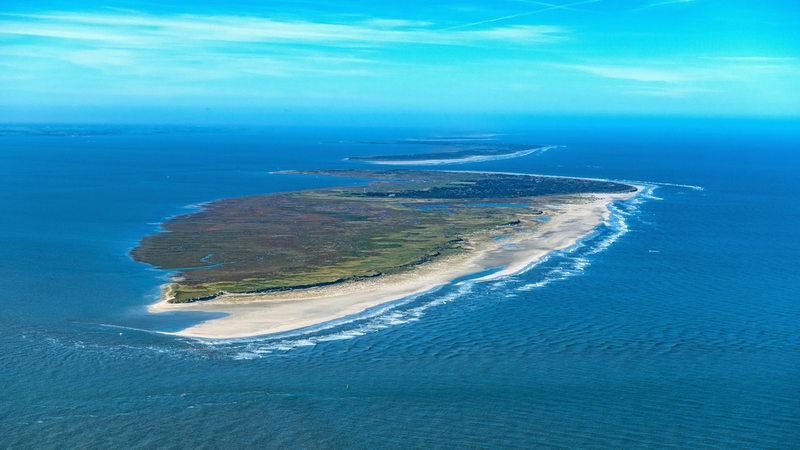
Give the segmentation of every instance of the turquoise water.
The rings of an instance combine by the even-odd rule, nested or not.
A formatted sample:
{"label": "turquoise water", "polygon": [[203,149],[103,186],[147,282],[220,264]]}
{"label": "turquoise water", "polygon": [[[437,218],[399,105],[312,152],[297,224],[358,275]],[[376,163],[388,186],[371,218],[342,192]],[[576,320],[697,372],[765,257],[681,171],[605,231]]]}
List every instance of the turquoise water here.
{"label": "turquoise water", "polygon": [[800,201],[800,125],[786,121],[595,121],[538,122],[498,131],[507,142],[565,145],[542,154],[446,168],[571,175],[643,182],[648,188],[637,200],[616,204],[610,222],[576,247],[555,254],[521,274],[483,284],[464,279],[436,291],[371,311],[367,316],[280,336],[227,341],[181,339],[154,332],[176,330],[214,315],[147,315],[145,305],[154,301],[165,275],[126,256],[140,237],[156,230],[159,222],[217,198],[358,182],[354,180],[269,174],[288,169],[365,167],[344,157],[392,150],[359,142],[424,137],[448,130],[106,128],[90,127],[5,129],[0,138],[0,331],[0,448],[184,448],[279,447],[302,448],[800,448]]}

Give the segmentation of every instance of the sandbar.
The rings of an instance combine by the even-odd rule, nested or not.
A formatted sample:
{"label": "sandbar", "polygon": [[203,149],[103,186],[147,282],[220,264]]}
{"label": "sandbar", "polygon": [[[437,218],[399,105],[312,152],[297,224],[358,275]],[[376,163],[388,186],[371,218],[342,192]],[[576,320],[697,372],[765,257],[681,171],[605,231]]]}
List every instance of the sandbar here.
{"label": "sandbar", "polygon": [[226,313],[225,317],[209,320],[177,332],[165,333],[186,337],[220,339],[244,338],[292,331],[355,315],[377,306],[433,290],[456,279],[498,268],[495,272],[477,279],[488,280],[520,272],[549,253],[569,247],[591,233],[610,216],[609,203],[630,198],[642,189],[638,186],[636,192],[612,194],[583,194],[571,197],[573,201],[549,205],[537,205],[549,220],[526,227],[502,240],[478,235],[468,238],[470,250],[464,254],[437,259],[403,273],[323,287],[271,293],[243,294],[224,294],[212,300],[189,303],[168,303],[163,295],[159,302],[147,306],[150,313],[185,311],[196,311]]}

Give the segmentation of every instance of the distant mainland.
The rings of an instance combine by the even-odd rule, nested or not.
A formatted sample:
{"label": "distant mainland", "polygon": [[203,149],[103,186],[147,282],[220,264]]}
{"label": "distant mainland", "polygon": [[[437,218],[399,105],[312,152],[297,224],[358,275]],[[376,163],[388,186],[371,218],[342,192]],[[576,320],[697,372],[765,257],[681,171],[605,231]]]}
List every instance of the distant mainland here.
{"label": "distant mainland", "polygon": [[547,253],[571,245],[592,231],[608,214],[607,203],[634,195],[638,187],[611,181],[513,174],[406,170],[320,170],[295,173],[367,179],[363,185],[319,189],[218,200],[204,205],[199,212],[174,217],[162,225],[163,232],[146,236],[132,252],[132,258],[173,272],[172,281],[163,287],[162,300],[149,308],[152,312],[194,310],[229,313],[226,317],[202,323],[176,334],[218,338],[252,336],[296,329],[359,313],[371,307],[422,292],[463,276],[494,268],[491,278],[517,272]]}

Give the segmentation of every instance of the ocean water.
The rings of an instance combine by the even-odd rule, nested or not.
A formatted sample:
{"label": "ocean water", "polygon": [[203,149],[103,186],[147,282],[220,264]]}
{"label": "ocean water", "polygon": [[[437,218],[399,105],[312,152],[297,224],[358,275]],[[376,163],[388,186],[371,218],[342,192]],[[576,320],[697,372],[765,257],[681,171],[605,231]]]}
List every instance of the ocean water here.
{"label": "ocean water", "polygon": [[[0,448],[440,448],[800,448],[800,123],[776,120],[695,120],[549,119],[489,130],[237,128],[53,126],[2,126],[0,134]],[[156,231],[159,222],[212,199],[359,182],[355,180],[270,173],[286,169],[370,167],[344,157],[409,151],[405,146],[373,144],[379,140],[455,135],[467,132],[494,133],[504,142],[560,145],[556,149],[523,157],[441,168],[553,174],[637,181],[647,188],[636,200],[614,204],[611,220],[584,241],[514,276],[484,283],[463,279],[435,291],[370,311],[363,315],[295,333],[229,341],[184,339],[158,333],[182,328],[213,316],[200,314],[148,315],[144,306],[154,301],[166,274],[130,260],[127,253],[143,235]]]}

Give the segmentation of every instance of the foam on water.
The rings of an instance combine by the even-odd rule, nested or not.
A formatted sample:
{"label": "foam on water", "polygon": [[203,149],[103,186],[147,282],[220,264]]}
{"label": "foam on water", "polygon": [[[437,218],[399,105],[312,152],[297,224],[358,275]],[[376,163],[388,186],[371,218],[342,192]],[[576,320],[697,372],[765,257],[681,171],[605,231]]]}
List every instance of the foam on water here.
{"label": "foam on water", "polygon": [[325,323],[309,329],[292,332],[288,334],[228,340],[201,340],[210,347],[216,347],[227,353],[231,351],[230,356],[235,359],[252,359],[254,355],[261,356],[275,352],[285,352],[296,348],[316,345],[320,343],[352,339],[389,328],[410,323],[420,320],[430,308],[436,307],[449,303],[469,294],[473,289],[475,281],[468,280],[459,282],[455,285],[437,289],[369,310],[358,315]]}
{"label": "foam on water", "polygon": [[[525,268],[520,275],[530,273],[535,269],[542,268],[535,280],[523,281],[511,287],[514,291],[523,292],[543,287],[555,281],[561,281],[580,274],[591,264],[591,257],[607,249],[616,241],[630,230],[628,219],[637,215],[639,211],[639,206],[648,200],[661,200],[651,194],[657,186],[649,185],[634,198],[628,200],[609,204],[610,217],[593,233],[564,250],[554,252]],[[512,280],[519,277],[511,277]]]}
{"label": "foam on water", "polygon": [[696,185],[674,183],[653,181],[622,180],[620,180],[621,182],[640,185],[651,186],[655,187],[659,186],[670,187],[684,188],[689,189],[696,191],[703,191],[706,189],[702,186]]}

